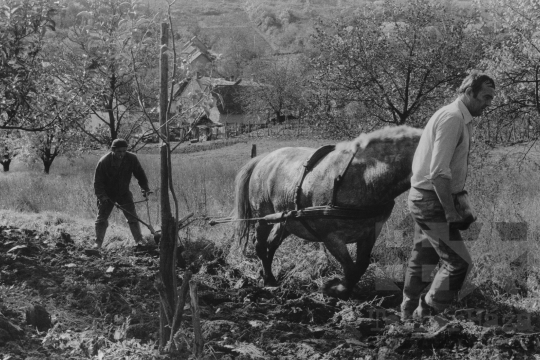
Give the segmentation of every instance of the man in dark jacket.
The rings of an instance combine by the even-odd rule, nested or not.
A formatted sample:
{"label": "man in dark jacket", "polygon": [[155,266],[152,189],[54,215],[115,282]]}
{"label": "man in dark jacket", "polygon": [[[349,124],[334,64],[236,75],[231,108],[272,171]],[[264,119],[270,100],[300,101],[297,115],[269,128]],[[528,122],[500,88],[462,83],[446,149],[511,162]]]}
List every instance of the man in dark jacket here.
{"label": "man in dark jacket", "polygon": [[98,201],[98,214],[95,223],[96,238],[94,248],[101,248],[108,225],[108,219],[116,203],[120,205],[126,218],[132,234],[136,243],[142,243],[143,241],[140,226],[138,221],[132,193],[130,192],[129,187],[132,175],[136,178],[141,189],[142,194],[146,197],[151,192],[148,186],[148,181],[144,171],[136,155],[127,151],[128,143],[123,139],[115,139],[112,143],[111,148],[111,152],[102,157],[99,161],[96,168],[94,178],[94,188]]}

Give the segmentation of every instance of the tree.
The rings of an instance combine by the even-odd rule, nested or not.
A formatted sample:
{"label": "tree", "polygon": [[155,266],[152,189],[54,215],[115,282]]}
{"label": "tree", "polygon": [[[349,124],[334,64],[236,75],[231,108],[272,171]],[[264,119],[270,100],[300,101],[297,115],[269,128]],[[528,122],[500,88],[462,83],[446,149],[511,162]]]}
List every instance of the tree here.
{"label": "tree", "polygon": [[492,29],[494,35],[488,49],[484,65],[497,81],[498,89],[497,102],[498,106],[491,114],[492,121],[481,125],[482,133],[486,140],[493,144],[503,142],[516,142],[537,139],[540,134],[540,31],[540,2],[536,0],[491,0],[483,5],[488,7],[491,17],[485,25]]}
{"label": "tree", "polygon": [[255,41],[255,34],[252,32],[246,32],[246,28],[238,28],[231,31],[226,37],[216,37],[213,42],[214,44],[213,49],[222,54],[217,61],[217,71],[224,76],[237,78],[241,76],[245,67],[252,61],[262,55],[264,51]]}
{"label": "tree", "polygon": [[24,144],[22,151],[22,155],[27,162],[41,161],[43,165],[43,170],[45,174],[49,174],[52,163],[59,155],[65,155],[68,159],[82,152],[83,148],[81,145],[84,141],[81,133],[72,128],[65,122],[60,121],[54,127],[41,132],[27,132],[23,134]]}
{"label": "tree", "polygon": [[31,131],[43,130],[48,124],[35,124],[34,120],[44,110],[36,106],[34,100],[40,95],[37,91],[35,81],[43,70],[41,51],[47,30],[54,30],[55,24],[52,18],[57,8],[52,0],[4,0],[0,17],[0,129],[17,129]]}
{"label": "tree", "polygon": [[36,95],[33,99],[33,108],[43,109],[38,112],[34,112],[33,123],[36,128],[42,127],[42,131],[25,131],[19,132],[20,141],[20,157],[27,162],[42,161],[44,166],[44,172],[49,173],[51,164],[57,156],[63,154],[71,157],[85,148],[83,142],[84,138],[82,133],[75,126],[78,122],[87,117],[86,106],[79,101],[79,97],[69,87],[70,74],[65,69],[64,64],[65,50],[57,33],[51,33],[44,39],[41,50],[41,71],[35,74],[33,81]]}
{"label": "tree", "polygon": [[268,114],[268,118],[280,122],[285,120],[286,115],[291,115],[291,112],[297,113],[303,106],[303,84],[304,70],[299,61],[295,61],[291,59],[281,60],[271,58],[269,59],[259,59],[252,62],[247,68],[245,72],[250,74],[253,80],[251,81],[247,80],[250,86],[245,88],[246,90],[238,94],[241,100],[243,110],[248,113],[259,115]]}
{"label": "tree", "polygon": [[79,129],[89,137],[93,142],[107,146],[120,135],[127,137],[132,135],[141,114],[134,82],[135,71],[140,77],[146,77],[146,81],[141,82],[144,91],[143,100],[144,106],[154,106],[157,100],[155,96],[157,87],[155,70],[158,50],[155,38],[156,34],[155,25],[146,15],[148,8],[136,0],[121,2],[114,0],[89,0],[86,5],[86,10],[79,13],[80,23],[70,28],[66,34],[65,45],[68,52],[64,66],[69,72],[71,90],[80,96],[80,102],[86,104],[93,120],[102,126],[91,126],[88,120],[78,123]]}
{"label": "tree", "polygon": [[10,165],[14,158],[19,155],[20,152],[21,142],[17,134],[18,132],[11,130],[12,131],[0,130],[0,164],[2,165],[4,173],[10,171]]}
{"label": "tree", "polygon": [[52,120],[52,126],[47,127],[47,129],[39,132],[24,132],[21,136],[24,141],[21,147],[21,156],[28,162],[41,161],[43,165],[44,173],[49,174],[52,163],[60,154],[70,158],[82,153],[88,146],[86,137],[78,129],[75,124],[81,121],[86,117],[86,113],[80,109],[80,105],[74,95],[67,92],[62,83],[55,83],[53,79],[49,84],[49,91],[55,95],[41,99],[47,103],[44,107],[49,107],[51,116],[55,119],[44,119],[44,121]]}
{"label": "tree", "polygon": [[359,124],[368,129],[386,124],[422,124],[428,116],[428,111],[448,95],[448,91],[459,84],[467,70],[474,67],[479,63],[482,53],[479,39],[471,25],[473,21],[466,16],[454,14],[452,6],[427,0],[414,0],[406,3],[386,1],[382,10],[367,7],[364,13],[358,13],[351,19],[341,19],[330,24],[321,23],[316,30],[314,45],[318,53],[311,58],[312,74],[310,78],[311,88],[324,94],[311,94],[319,99],[329,95],[338,110],[353,101],[363,104],[366,118]]}

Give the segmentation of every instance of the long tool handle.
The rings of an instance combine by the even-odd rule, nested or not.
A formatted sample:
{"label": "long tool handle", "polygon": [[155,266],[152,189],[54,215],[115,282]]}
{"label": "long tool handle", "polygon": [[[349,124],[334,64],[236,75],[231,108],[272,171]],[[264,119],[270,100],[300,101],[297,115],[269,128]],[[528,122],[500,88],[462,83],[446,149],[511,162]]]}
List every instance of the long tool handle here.
{"label": "long tool handle", "polygon": [[115,201],[114,205],[119,209],[127,213],[144,225],[150,230],[152,235],[156,234],[155,233],[155,232],[151,225],[148,224],[141,219],[136,216],[130,212],[126,210],[117,203]]}
{"label": "long tool handle", "polygon": [[149,209],[148,194],[145,196],[146,200],[146,205],[147,215],[149,223],[150,224],[146,226],[149,228],[149,229],[152,235],[156,234],[155,233],[155,231],[152,226],[151,221],[150,213]]}

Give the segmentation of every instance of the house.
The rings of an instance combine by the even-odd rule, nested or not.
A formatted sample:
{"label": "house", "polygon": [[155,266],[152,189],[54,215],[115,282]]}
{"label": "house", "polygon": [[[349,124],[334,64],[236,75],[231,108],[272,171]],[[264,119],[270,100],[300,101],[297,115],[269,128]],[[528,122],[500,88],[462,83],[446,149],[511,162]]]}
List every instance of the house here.
{"label": "house", "polygon": [[[204,115],[216,125],[235,124],[266,124],[268,117],[244,113],[240,102],[240,98],[243,91],[250,91],[250,88],[266,85],[256,83],[252,81],[240,79],[236,81],[231,81],[220,78],[213,78],[200,76],[187,79],[175,87],[173,98],[174,102],[171,107],[171,112],[176,112],[183,111],[186,115],[182,117],[190,124],[199,119]],[[192,113],[191,109],[202,109],[204,114],[200,112],[195,116],[187,116]]]}
{"label": "house", "polygon": [[217,55],[211,52],[204,43],[195,36],[184,44],[180,52],[180,57],[182,60],[182,65],[186,71],[194,72],[207,73],[208,71],[213,69],[213,63],[216,59]]}

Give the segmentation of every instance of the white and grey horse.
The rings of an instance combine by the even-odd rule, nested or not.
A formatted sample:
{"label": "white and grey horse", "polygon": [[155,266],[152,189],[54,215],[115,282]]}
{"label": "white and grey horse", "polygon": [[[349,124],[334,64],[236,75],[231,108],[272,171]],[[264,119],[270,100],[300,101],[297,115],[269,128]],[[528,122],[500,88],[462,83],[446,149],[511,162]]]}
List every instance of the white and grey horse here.
{"label": "white and grey horse", "polygon": [[[266,285],[274,287],[277,283],[271,269],[272,260],[277,249],[285,238],[291,234],[312,242],[323,242],[327,249],[341,263],[345,279],[329,281],[325,286],[326,294],[346,299],[369,265],[371,251],[384,223],[390,216],[395,198],[410,188],[411,167],[413,158],[422,130],[406,126],[389,127],[359,136],[354,140],[337,144],[334,150],[316,160],[311,169],[303,174],[306,161],[312,157],[317,149],[301,147],[286,147],[254,158],[242,167],[237,175],[235,185],[235,207],[232,218],[237,221],[236,231],[241,245],[245,247],[248,241],[250,225],[256,224],[256,252],[262,263],[262,274]],[[285,221],[274,223],[263,220],[243,220],[263,217],[268,215],[292,210],[328,206],[340,209],[339,216],[322,216],[318,218],[289,218]],[[357,243],[356,263],[351,257],[347,248],[348,243]],[[341,216],[349,210],[351,217]]]}

